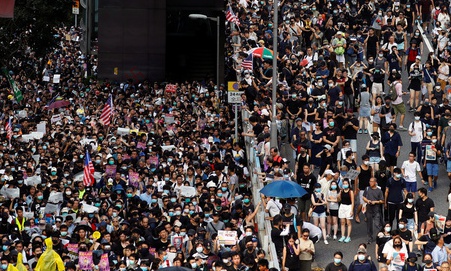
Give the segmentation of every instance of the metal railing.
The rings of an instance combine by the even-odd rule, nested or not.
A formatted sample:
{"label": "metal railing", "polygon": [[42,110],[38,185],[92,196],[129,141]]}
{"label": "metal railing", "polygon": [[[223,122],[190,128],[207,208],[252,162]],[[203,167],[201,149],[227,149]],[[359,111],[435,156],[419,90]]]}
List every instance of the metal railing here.
{"label": "metal railing", "polygon": [[[254,206],[261,202],[260,190],[262,189],[264,185],[259,179],[258,173],[261,173],[260,162],[255,147],[256,145],[255,138],[247,137],[245,139],[245,146],[247,157],[248,162],[248,166],[252,187],[253,198],[253,202]],[[272,227],[270,221],[265,218],[269,215],[266,212],[262,211],[257,213],[256,220],[258,227],[258,235],[260,242],[261,240],[262,248],[267,254],[267,258],[269,261],[270,268],[273,267],[280,269],[280,265],[278,259],[276,250],[274,245],[271,240],[271,231]],[[244,120],[249,118],[249,112],[245,110],[242,110],[243,127],[243,131],[247,131],[251,129],[251,125]]]}

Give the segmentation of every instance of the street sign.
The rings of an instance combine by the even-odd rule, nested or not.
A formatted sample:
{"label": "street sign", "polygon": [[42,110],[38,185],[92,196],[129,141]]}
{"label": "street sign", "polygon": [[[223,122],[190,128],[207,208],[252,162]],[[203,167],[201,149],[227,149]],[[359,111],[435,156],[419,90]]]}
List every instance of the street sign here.
{"label": "street sign", "polygon": [[228,84],[228,103],[241,103],[241,96],[244,92],[243,91],[239,91],[239,83],[235,81],[229,81]]}
{"label": "street sign", "polygon": [[73,0],[72,11],[73,14],[77,15],[79,14],[79,10],[80,2],[79,0]]}

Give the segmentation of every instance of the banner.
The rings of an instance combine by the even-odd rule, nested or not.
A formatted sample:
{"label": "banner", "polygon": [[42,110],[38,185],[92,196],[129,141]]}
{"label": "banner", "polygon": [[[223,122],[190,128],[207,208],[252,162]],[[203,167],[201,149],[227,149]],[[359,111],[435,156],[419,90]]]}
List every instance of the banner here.
{"label": "banner", "polygon": [[[9,73],[6,69],[7,68],[3,68],[3,72],[4,72],[9,82],[9,83],[13,90],[14,94],[14,96],[17,102],[19,102],[23,100],[23,96],[21,91],[20,91],[12,77],[11,77]],[[4,0],[0,0],[0,2],[2,1],[6,1]],[[1,7],[0,10],[1,12]]]}
{"label": "banner", "polygon": [[79,251],[79,269],[82,270],[92,270],[93,268],[93,262],[92,255],[92,251]]}
{"label": "banner", "polygon": [[14,12],[15,0],[0,0],[0,18],[14,18]]}

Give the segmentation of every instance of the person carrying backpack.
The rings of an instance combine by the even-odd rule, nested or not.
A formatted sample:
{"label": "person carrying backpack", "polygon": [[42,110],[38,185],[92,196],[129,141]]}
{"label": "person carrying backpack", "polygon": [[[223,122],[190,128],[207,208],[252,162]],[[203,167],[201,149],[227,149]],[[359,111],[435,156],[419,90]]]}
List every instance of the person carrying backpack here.
{"label": "person carrying backpack", "polygon": [[403,271],[420,271],[422,270],[421,266],[417,263],[417,257],[415,253],[414,252],[410,252],[408,255],[408,257],[403,269]]}
{"label": "person carrying backpack", "polygon": [[357,252],[357,259],[352,262],[349,267],[348,271],[377,271],[377,268],[373,261],[369,259],[367,253],[366,249],[362,248],[359,248]]}
{"label": "person carrying backpack", "polygon": [[407,72],[410,73],[410,69],[412,65],[415,61],[417,56],[420,56],[421,58],[421,50],[418,46],[417,41],[414,39],[412,39],[410,43],[410,47],[406,50],[405,55],[404,63],[406,68]]}

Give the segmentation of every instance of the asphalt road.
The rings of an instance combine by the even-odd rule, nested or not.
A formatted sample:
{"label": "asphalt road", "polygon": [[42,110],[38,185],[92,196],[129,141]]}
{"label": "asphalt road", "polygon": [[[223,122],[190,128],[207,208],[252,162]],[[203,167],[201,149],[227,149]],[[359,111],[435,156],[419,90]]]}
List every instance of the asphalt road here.
{"label": "asphalt road", "polygon": [[[314,266],[325,268],[327,264],[333,261],[333,253],[340,250],[344,255],[343,261],[348,267],[356,253],[359,243],[367,243],[366,224],[361,214],[361,224],[353,222],[353,226],[350,243],[342,243],[329,239],[329,245],[325,245],[322,240],[315,245],[316,251]],[[440,165],[438,184],[438,188],[427,195],[434,200],[437,214],[446,215],[448,208],[447,197],[449,185],[449,181],[447,175],[445,165]],[[398,159],[398,166],[401,166],[403,161],[407,160],[410,149],[410,138],[407,131],[400,131],[403,143],[400,155]],[[366,144],[370,139],[370,134],[358,134],[358,165],[362,164],[360,157],[365,153]],[[292,151],[288,144],[281,147],[281,156],[290,159],[292,167],[294,164]],[[407,112],[404,122],[404,127],[408,127],[413,120],[413,113]],[[375,244],[374,242],[368,246],[368,253],[375,260]],[[402,75],[403,79],[403,88],[407,89],[407,73],[404,71]],[[423,55],[424,60],[427,56],[427,51],[426,46]],[[407,106],[409,97],[407,94],[404,99]],[[399,116],[396,123],[399,125]],[[417,187],[422,187],[420,182]]]}

